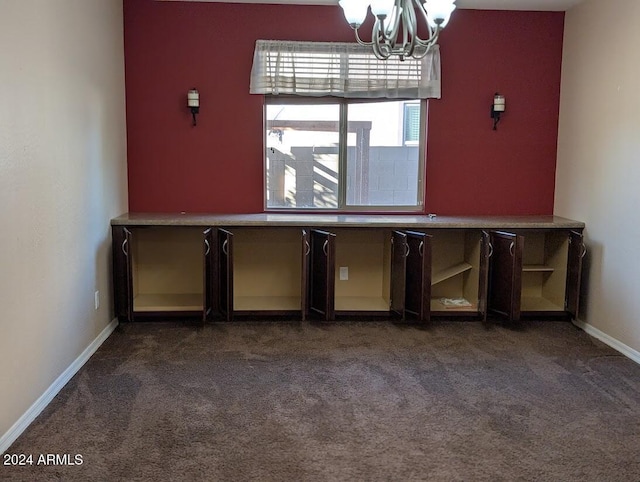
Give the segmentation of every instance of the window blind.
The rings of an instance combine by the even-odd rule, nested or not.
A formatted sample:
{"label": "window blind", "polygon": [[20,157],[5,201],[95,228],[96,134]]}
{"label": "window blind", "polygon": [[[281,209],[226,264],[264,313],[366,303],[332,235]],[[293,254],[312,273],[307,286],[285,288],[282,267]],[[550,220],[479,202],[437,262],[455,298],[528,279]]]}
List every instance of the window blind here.
{"label": "window blind", "polygon": [[406,99],[427,98],[440,98],[440,51],[436,44],[423,59],[407,59],[403,61],[394,57],[384,60],[377,59],[370,48],[356,43],[302,42],[267,40],[256,40],[250,84],[250,94],[317,96],[331,96],[349,98],[402,98]]}
{"label": "window blind", "polygon": [[404,125],[403,129],[404,133],[404,143],[419,143],[420,127],[420,104],[404,104]]}

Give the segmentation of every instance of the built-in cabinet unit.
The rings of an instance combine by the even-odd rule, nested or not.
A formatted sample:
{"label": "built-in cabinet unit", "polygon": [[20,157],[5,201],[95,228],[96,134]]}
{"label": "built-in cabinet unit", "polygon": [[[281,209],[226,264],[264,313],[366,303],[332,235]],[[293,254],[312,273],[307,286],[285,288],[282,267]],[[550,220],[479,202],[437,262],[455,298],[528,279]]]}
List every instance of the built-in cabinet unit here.
{"label": "built-in cabinet unit", "polygon": [[212,250],[212,229],[157,227],[119,227],[113,229],[113,248],[115,303],[117,317],[131,320],[139,316],[165,316],[169,314],[200,317],[204,320],[210,316],[214,308],[214,297],[212,287],[215,265]]}
{"label": "built-in cabinet unit", "polygon": [[518,320],[522,317],[575,316],[578,308],[581,267],[585,249],[582,237],[583,223],[553,217],[503,218],[434,218],[423,216],[356,216],[266,215],[214,216],[125,215],[112,221],[115,312],[120,320],[132,320],[168,316],[196,317],[205,321],[288,316],[299,319],[333,320],[337,318],[376,317],[424,322],[431,318],[494,319]]}
{"label": "built-in cabinet unit", "polygon": [[301,312],[303,296],[303,273],[304,233],[302,229],[288,228],[275,229],[241,228],[218,229],[218,256],[220,267],[218,278],[218,283],[221,301],[220,310],[226,319],[243,314],[295,314]]}
{"label": "built-in cabinet unit", "polygon": [[544,230],[494,231],[490,233],[492,252],[489,272],[488,307],[490,313],[511,320],[518,320],[522,316],[553,316],[565,314],[576,317],[579,306],[579,294],[582,262],[586,249],[581,231],[570,230]]}
{"label": "built-in cabinet unit", "polygon": [[469,230],[462,229],[458,230],[443,230],[436,232],[432,232],[432,265],[430,309],[434,315],[445,316],[474,316],[479,315],[484,317],[486,301],[486,280],[490,253],[488,235],[482,231],[477,229]]}
{"label": "built-in cabinet unit", "polygon": [[371,229],[335,229],[331,231],[335,236],[335,264],[334,283],[335,289],[334,296],[336,313],[341,314],[364,312],[382,312],[388,314],[390,303],[390,246],[389,230]]}

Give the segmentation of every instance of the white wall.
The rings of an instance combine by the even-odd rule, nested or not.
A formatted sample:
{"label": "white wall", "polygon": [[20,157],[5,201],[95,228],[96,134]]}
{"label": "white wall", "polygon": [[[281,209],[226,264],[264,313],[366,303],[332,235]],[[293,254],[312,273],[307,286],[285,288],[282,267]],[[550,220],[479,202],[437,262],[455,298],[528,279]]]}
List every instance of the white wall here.
{"label": "white wall", "polygon": [[[113,318],[110,296],[110,218],[127,210],[123,28],[122,0],[0,0],[0,437],[7,433],[13,425],[109,324]],[[94,311],[94,290],[101,292],[101,309]]]}
{"label": "white wall", "polygon": [[588,247],[585,305],[579,319],[637,352],[640,348],[640,95],[639,91],[640,65],[640,0],[587,0],[566,13],[562,74],[558,154],[555,201],[555,214],[585,221]]}

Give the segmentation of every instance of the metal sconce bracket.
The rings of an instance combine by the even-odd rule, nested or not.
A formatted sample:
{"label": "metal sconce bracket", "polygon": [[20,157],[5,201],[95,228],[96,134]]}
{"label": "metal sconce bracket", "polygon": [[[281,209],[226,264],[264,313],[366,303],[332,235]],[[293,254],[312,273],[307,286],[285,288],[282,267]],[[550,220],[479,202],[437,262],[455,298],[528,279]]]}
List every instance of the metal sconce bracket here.
{"label": "metal sconce bracket", "polygon": [[505,110],[505,97],[497,92],[494,95],[494,99],[491,108],[490,115],[493,120],[493,131],[497,130],[497,125],[501,118],[501,116]]}
{"label": "metal sconce bracket", "polygon": [[199,112],[200,105],[199,104],[199,93],[195,87],[188,91],[187,98],[187,103],[192,115],[193,122],[192,126],[196,126],[197,122],[196,121],[196,116]]}

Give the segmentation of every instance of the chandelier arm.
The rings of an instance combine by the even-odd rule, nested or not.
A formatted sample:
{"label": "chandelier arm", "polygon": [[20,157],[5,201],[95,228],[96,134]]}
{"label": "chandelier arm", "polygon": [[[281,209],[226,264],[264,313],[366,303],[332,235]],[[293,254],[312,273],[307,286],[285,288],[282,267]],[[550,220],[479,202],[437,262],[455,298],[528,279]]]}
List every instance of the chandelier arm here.
{"label": "chandelier arm", "polygon": [[383,60],[387,59],[391,54],[387,48],[383,53],[383,46],[380,42],[380,32],[379,34],[380,24],[377,18],[372,31],[372,47],[375,55],[378,59]]}
{"label": "chandelier arm", "polygon": [[403,36],[403,45],[406,45],[409,40],[410,25],[408,25],[408,14],[406,9],[404,9],[402,13]]}
{"label": "chandelier arm", "polygon": [[389,25],[391,26],[391,29],[387,36],[388,39],[394,44],[397,37],[402,16],[402,10],[403,10],[401,6],[402,0],[395,0],[393,12]]}
{"label": "chandelier arm", "polygon": [[419,44],[413,54],[413,58],[417,59],[421,59],[424,58],[431,49],[437,43],[433,43]]}
{"label": "chandelier arm", "polygon": [[437,38],[440,28],[438,27],[434,29],[429,22],[427,14],[425,9],[422,3],[418,0],[411,0],[415,5],[415,9],[419,10],[429,33],[429,38],[425,40],[420,38],[418,34],[417,25],[417,20],[415,30],[416,34],[416,38],[418,45],[423,46],[430,46],[430,44],[434,43]]}
{"label": "chandelier arm", "polygon": [[374,53],[377,58],[381,60],[385,60],[389,58],[393,53],[393,52],[389,47],[387,44],[374,44],[373,49]]}
{"label": "chandelier arm", "polygon": [[441,30],[442,29],[438,28],[434,30],[429,39],[425,41],[419,38],[416,38],[416,42],[420,47],[424,47],[429,48],[436,44],[439,37],[439,34]]}
{"label": "chandelier arm", "polygon": [[358,28],[354,28],[355,36],[357,43],[364,46],[370,47],[374,45],[374,43],[373,41],[369,42],[363,41],[359,36]]}
{"label": "chandelier arm", "polygon": [[417,36],[417,25],[415,11],[411,5],[410,8],[405,9],[403,13],[403,22],[405,33],[405,35],[403,47],[404,55],[408,57],[412,56],[415,48],[415,43]]}
{"label": "chandelier arm", "polygon": [[388,43],[389,42],[393,43],[393,38],[391,38],[386,34],[385,29],[385,21],[386,17],[381,17],[383,18],[378,18],[378,23],[379,27],[378,29],[380,37],[384,43]]}

